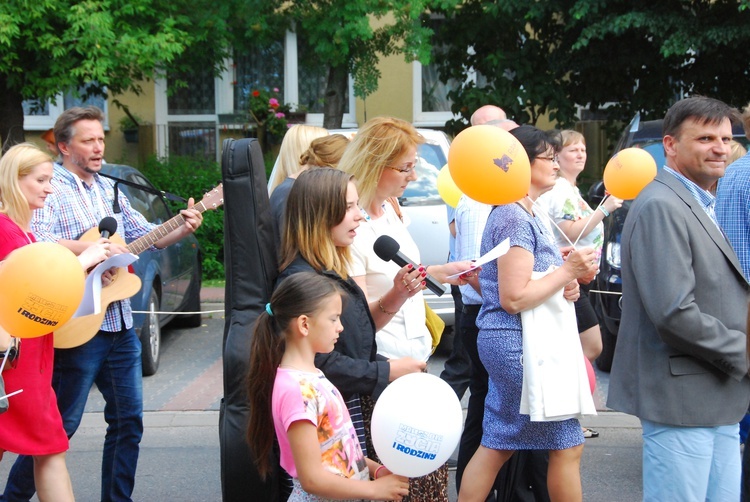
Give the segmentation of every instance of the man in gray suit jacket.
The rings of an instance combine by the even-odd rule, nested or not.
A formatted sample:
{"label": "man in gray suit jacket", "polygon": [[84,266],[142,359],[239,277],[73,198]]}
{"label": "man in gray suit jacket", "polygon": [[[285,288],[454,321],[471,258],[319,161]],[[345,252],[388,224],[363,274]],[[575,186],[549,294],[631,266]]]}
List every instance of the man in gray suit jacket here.
{"label": "man in gray suit jacket", "polygon": [[643,429],[643,488],[645,501],[739,500],[740,482],[739,422],[750,404],[746,331],[748,306],[748,284],[735,254],[715,220],[714,198],[707,188],[724,174],[736,111],[720,101],[700,96],[677,101],[668,111],[663,122],[663,141],[667,164],[635,200],[626,218],[621,245],[623,284],[623,313],[611,374],[607,406],[640,417]]}

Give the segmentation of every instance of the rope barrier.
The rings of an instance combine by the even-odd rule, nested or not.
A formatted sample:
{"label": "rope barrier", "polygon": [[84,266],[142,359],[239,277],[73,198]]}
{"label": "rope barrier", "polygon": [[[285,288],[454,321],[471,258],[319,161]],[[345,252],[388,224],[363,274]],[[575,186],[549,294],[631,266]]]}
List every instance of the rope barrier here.
{"label": "rope barrier", "polygon": [[226,311],[222,310],[196,311],[190,312],[174,312],[152,311],[135,311],[135,310],[131,313],[138,314],[150,314],[155,313],[153,314],[170,315],[185,315],[204,314],[223,313]]}

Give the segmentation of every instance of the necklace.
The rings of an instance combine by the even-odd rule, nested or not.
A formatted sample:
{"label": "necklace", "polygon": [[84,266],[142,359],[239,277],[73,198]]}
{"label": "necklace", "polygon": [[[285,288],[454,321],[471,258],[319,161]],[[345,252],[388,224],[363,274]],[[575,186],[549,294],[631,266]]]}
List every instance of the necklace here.
{"label": "necklace", "polygon": [[[369,222],[372,218],[369,214],[364,208],[360,207],[360,209],[361,213],[365,220]],[[385,215],[385,201],[381,206],[382,210]]]}

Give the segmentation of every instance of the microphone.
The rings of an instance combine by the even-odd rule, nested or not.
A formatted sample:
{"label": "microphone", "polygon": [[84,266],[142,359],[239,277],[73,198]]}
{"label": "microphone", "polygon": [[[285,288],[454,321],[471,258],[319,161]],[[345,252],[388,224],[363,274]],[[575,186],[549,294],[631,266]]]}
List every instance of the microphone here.
{"label": "microphone", "polygon": [[[385,261],[393,261],[402,268],[411,263],[415,269],[419,266],[400,252],[400,245],[391,237],[387,235],[382,235],[374,241],[373,250],[379,258]],[[428,274],[424,279],[428,288],[438,296],[442,296],[445,292],[444,286]]]}
{"label": "microphone", "polygon": [[100,233],[102,238],[108,238],[116,232],[118,224],[116,219],[110,216],[107,216],[102,219],[99,224],[98,229]]}

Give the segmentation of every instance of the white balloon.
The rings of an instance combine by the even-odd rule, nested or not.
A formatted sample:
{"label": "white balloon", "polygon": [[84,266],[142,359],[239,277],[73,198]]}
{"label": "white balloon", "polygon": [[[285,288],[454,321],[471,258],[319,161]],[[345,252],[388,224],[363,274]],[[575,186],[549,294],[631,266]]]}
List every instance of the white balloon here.
{"label": "white balloon", "polygon": [[436,376],[425,373],[415,373],[399,377],[387,387],[381,395],[375,405],[372,418],[372,439],[375,450],[382,463],[393,473],[408,477],[419,477],[433,472],[445,463],[454,451],[460,439],[463,422],[463,415],[461,405],[455,393],[448,384]]}

